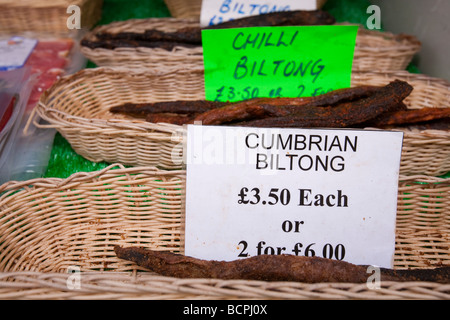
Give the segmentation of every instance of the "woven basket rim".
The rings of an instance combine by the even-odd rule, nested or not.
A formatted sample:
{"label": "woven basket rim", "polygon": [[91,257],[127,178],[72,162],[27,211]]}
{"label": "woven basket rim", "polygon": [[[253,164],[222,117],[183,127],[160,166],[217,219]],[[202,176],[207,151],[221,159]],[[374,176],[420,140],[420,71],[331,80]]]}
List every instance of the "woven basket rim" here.
{"label": "woven basket rim", "polygon": [[16,1],[12,0],[0,0],[0,7],[22,8],[26,10],[45,9],[56,8],[66,10],[69,5],[77,5],[79,6],[91,0],[65,0],[47,1],[37,0],[39,1],[27,0]]}
{"label": "woven basket rim", "polygon": [[427,282],[396,282],[388,281],[380,282],[380,289],[369,289],[367,284],[337,283],[330,282],[313,284],[294,282],[265,282],[253,280],[188,279],[183,279],[159,276],[146,271],[135,274],[120,272],[85,272],[80,274],[85,285],[76,290],[68,289],[67,284],[70,275],[58,273],[25,272],[0,272],[0,286],[3,294],[10,298],[67,299],[131,299],[139,297],[165,299],[262,299],[266,300],[273,299],[355,299],[359,300],[364,299],[421,299],[449,299],[449,285]]}
{"label": "woven basket rim", "polygon": [[[179,130],[181,126],[171,124],[155,123],[146,122],[138,119],[134,120],[122,119],[94,119],[76,116],[70,114],[64,111],[54,109],[47,106],[45,102],[51,92],[60,86],[66,84],[79,77],[87,77],[98,74],[114,74],[121,73],[127,76],[146,76],[147,72],[143,71],[139,72],[131,72],[125,68],[99,67],[97,68],[91,68],[83,69],[71,75],[63,77],[56,82],[47,90],[43,93],[35,110],[42,116],[45,114],[44,118],[48,121],[53,121],[62,127],[66,127],[70,130],[76,124],[83,126],[96,127],[100,130],[105,130],[113,128],[123,130],[124,134],[128,133],[146,135],[150,134],[154,135],[158,133],[167,134]],[[175,69],[168,69],[161,73],[151,75],[154,76],[159,76],[163,75],[168,76],[178,71]],[[189,72],[200,72],[196,69]],[[63,117],[68,120],[62,119]]]}
{"label": "woven basket rim", "polygon": [[113,163],[102,169],[88,172],[82,171],[73,173],[68,178],[54,178],[50,177],[44,178],[37,178],[21,181],[9,181],[0,185],[0,197],[3,192],[13,192],[25,188],[31,188],[32,186],[36,186],[50,188],[64,188],[70,185],[82,183],[106,174],[119,176],[120,175],[141,174],[163,176],[175,176],[184,175],[186,171],[181,169],[177,170],[163,170],[154,166],[146,166],[126,167],[120,163]]}

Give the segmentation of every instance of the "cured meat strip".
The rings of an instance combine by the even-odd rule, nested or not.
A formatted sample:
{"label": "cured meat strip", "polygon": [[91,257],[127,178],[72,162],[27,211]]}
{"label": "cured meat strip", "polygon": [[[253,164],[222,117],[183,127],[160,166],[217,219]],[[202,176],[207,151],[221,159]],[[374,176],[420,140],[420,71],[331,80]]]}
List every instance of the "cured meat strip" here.
{"label": "cured meat strip", "polygon": [[[336,282],[365,283],[369,276],[366,266],[359,266],[347,262],[315,257],[308,257],[289,255],[261,255],[238,260],[228,261],[205,260],[163,251],[154,251],[139,247],[131,247],[123,248],[117,245],[114,249],[118,258],[134,262],[140,266],[165,276],[184,278],[203,278],[236,279],[271,281],[293,281],[309,283]],[[450,267],[436,269],[396,271],[388,269],[381,269],[381,281],[430,281],[444,283],[449,283]]]}
{"label": "cured meat strip", "polygon": [[[395,111],[400,109],[403,105],[402,101],[409,95],[413,88],[407,82],[396,80],[386,86],[377,89],[369,88],[369,95],[353,101],[348,101],[350,97],[346,94],[344,99],[339,99],[339,93],[347,93],[351,89],[341,90],[337,93],[338,97],[333,100],[330,104],[328,98],[336,93],[332,92],[321,97],[316,97],[309,100],[307,98],[301,103],[293,105],[278,105],[262,104],[258,105],[242,103],[211,110],[200,115],[194,120],[201,121],[205,125],[215,125],[230,122],[234,119],[239,121],[244,120],[249,120],[245,122],[238,122],[237,125],[260,127],[345,127],[367,121],[376,117],[385,112]],[[258,115],[259,119],[251,120],[249,115]],[[356,94],[351,97],[355,98]]]}
{"label": "cured meat strip", "polygon": [[142,33],[132,32],[124,32],[114,33],[102,32],[96,33],[96,37],[101,40],[136,40],[140,41],[163,42],[182,42],[194,44],[201,45],[201,28],[197,27],[184,27],[186,28],[181,28],[174,32],[167,32],[159,30],[153,29],[146,30]]}
{"label": "cured meat strip", "polygon": [[[153,29],[146,30],[142,33],[126,32],[113,33],[103,32],[95,34],[96,40],[82,39],[81,44],[92,49],[98,48],[113,49],[121,47],[140,47],[161,48],[167,50],[171,50],[177,46],[190,47],[196,47],[201,46],[202,42],[201,35],[202,27],[185,27],[173,32],[169,32]],[[215,25],[206,27],[203,29],[216,29],[260,26],[280,26],[313,25],[330,25],[335,23],[335,18],[323,10],[307,11],[298,11],[276,12],[241,18]]]}
{"label": "cured meat strip", "polygon": [[373,126],[382,127],[387,126],[408,124],[412,124],[443,119],[448,118],[450,119],[450,108],[440,108],[427,107],[420,109],[412,109],[396,111],[397,112],[386,113],[381,115],[369,122],[369,125]]}
{"label": "cured meat strip", "polygon": [[121,39],[99,40],[95,40],[81,39],[81,45],[93,49],[100,48],[112,50],[118,48],[127,47],[134,48],[138,47],[155,48],[160,48],[169,51],[173,50],[175,47],[180,46],[191,48],[197,47],[197,45],[182,42],[162,41],[151,41],[139,40]]}
{"label": "cured meat strip", "polygon": [[195,121],[200,121],[205,125],[215,125],[232,122],[255,119],[256,118],[265,118],[271,116],[287,116],[293,113],[302,106],[315,107],[321,107],[334,105],[340,102],[348,102],[367,97],[381,88],[374,86],[360,86],[360,87],[340,89],[321,95],[314,97],[292,98],[256,98],[234,103],[221,108],[216,108],[205,112],[196,117]]}
{"label": "cured meat strip", "polygon": [[195,115],[181,115],[177,114],[161,113],[156,113],[152,114],[148,114],[146,117],[146,121],[154,123],[167,123],[179,125],[188,124],[193,123],[193,122]]}
{"label": "cured meat strip", "polygon": [[[450,131],[450,118],[443,118],[445,119],[434,120],[415,124],[411,127],[420,130],[445,130]],[[384,127],[389,129],[389,126]]]}
{"label": "cured meat strip", "polygon": [[[110,108],[110,112],[115,113],[122,113],[135,116],[145,117],[149,114],[164,113],[193,114],[197,115],[197,121],[201,121],[207,124],[218,124],[233,121],[251,119],[257,117],[273,115],[287,115],[288,106],[293,106],[297,107],[303,105],[316,106],[331,105],[338,102],[351,101],[368,96],[380,88],[373,86],[361,86],[356,88],[341,89],[315,97],[295,98],[255,98],[239,102],[232,103],[202,100],[183,100],[136,104],[132,103],[128,103]],[[174,117],[165,117],[165,122],[171,119],[178,119]],[[147,117],[151,123],[156,117]],[[273,108],[271,107],[284,106],[284,110],[280,108]]]}
{"label": "cured meat strip", "polygon": [[[283,109],[279,109],[275,104],[267,105],[262,105],[252,100],[247,100],[237,103],[233,103],[221,108],[212,109],[201,114],[196,117],[194,121],[200,122],[204,125],[215,125],[238,121],[237,122],[249,119],[264,118],[275,115],[280,115]],[[260,101],[265,101],[264,99]]]}
{"label": "cured meat strip", "polygon": [[143,103],[139,104],[127,103],[117,106],[110,108],[110,112],[115,113],[123,113],[133,115],[145,116],[152,113],[176,113],[183,114],[198,113],[202,113],[211,109],[226,105],[226,103],[222,102],[209,101],[205,100],[191,100],[193,101],[185,100],[182,101],[179,100],[175,101],[167,101],[151,103]]}
{"label": "cured meat strip", "polygon": [[293,11],[275,12],[265,14],[250,16],[225,22],[215,25],[206,27],[205,29],[213,29],[234,28],[254,26],[284,26],[307,25],[330,25],[336,22],[335,18],[327,12],[322,10],[297,10]]}
{"label": "cured meat strip", "polygon": [[[147,114],[158,113],[199,114],[196,120],[202,121],[206,124],[217,124],[232,121],[251,119],[257,117],[273,115],[287,115],[288,106],[293,106],[297,107],[302,105],[317,106],[332,105],[339,102],[350,101],[366,97],[378,90],[380,87],[370,86],[361,86],[356,88],[341,89],[318,96],[314,97],[298,98],[255,98],[243,101],[231,103],[215,101],[201,100],[186,100],[168,101],[149,103],[127,103],[110,108],[111,113],[122,113],[135,116],[146,117]],[[284,110],[280,108],[272,108],[272,106],[284,106]],[[165,119],[170,121],[170,116]],[[149,117],[147,119],[157,119]],[[228,108],[218,109],[222,107]]]}
{"label": "cured meat strip", "polygon": [[[266,127],[343,127],[363,125],[374,119],[380,119],[383,114],[406,110],[403,100],[410,94],[413,89],[407,82],[396,80],[383,87],[363,86],[336,90],[316,97],[294,98],[257,98],[231,103],[201,100],[187,101],[170,101],[151,103],[133,104],[129,103],[111,108],[110,111],[114,113],[123,113],[131,115],[145,117],[151,122],[167,122],[177,124],[191,123],[196,121],[206,125],[235,124],[243,126]],[[180,117],[173,114],[184,115],[191,115]]]}

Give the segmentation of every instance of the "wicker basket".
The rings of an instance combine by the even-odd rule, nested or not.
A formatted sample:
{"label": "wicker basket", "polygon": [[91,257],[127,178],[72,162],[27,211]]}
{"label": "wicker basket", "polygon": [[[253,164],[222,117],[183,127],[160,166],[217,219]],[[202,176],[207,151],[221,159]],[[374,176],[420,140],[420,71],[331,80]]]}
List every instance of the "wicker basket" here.
{"label": "wicker basket", "polygon": [[164,0],[166,5],[169,10],[172,17],[182,19],[196,19],[198,22],[200,18],[202,4],[202,0]]}
{"label": "wicker basket", "polygon": [[[45,126],[36,122],[37,126],[55,128],[67,139],[77,153],[94,162],[106,161],[112,163],[119,162],[127,165],[140,166],[156,166],[167,169],[180,169],[180,164],[172,158],[181,152],[182,126],[161,123],[155,124],[110,113],[109,108],[115,105],[130,102],[138,103],[177,100],[189,100],[204,99],[204,79],[202,70],[185,69],[168,72],[137,73],[111,68],[84,69],[73,75],[63,78],[42,96],[40,103],[34,110],[49,123]],[[450,131],[431,130],[401,129],[405,132],[401,164],[401,174],[424,174],[436,176],[450,172]],[[450,87],[447,82],[421,75],[410,74],[406,72],[388,73],[364,73],[354,72],[352,86],[367,84],[384,85],[395,78],[407,80],[415,87],[412,94],[404,102],[411,108],[419,108],[427,106],[450,107]]]}
{"label": "wicker basket", "polygon": [[[121,48],[111,49],[100,48],[92,49],[81,45],[80,49],[83,55],[93,62],[98,66],[120,67],[124,67],[138,71],[147,68],[151,70],[178,67],[203,67],[203,52],[202,47],[191,48],[181,47],[175,47],[171,52],[160,48],[148,48],[144,47],[130,48],[125,47]],[[131,19],[124,21],[113,22],[107,25],[98,26],[85,35],[84,39],[93,40],[97,32],[108,32],[112,33],[129,32],[143,33],[146,29],[155,29],[167,32],[173,32],[177,30],[181,27],[197,27],[200,23],[191,19],[159,18],[150,18],[146,19]]]}
{"label": "wicker basket", "polygon": [[81,10],[81,28],[89,29],[95,25],[100,19],[101,15],[103,0],[64,0],[50,1],[42,0],[38,1],[28,0],[23,1],[5,0],[0,0],[0,34],[16,34],[31,31],[36,33],[40,33],[56,35],[64,35],[70,32],[67,26],[67,20],[71,14],[66,12],[70,5],[77,5]]}
{"label": "wicker basket", "polygon": [[[170,12],[172,17],[177,18],[190,18],[199,20],[200,18],[202,4],[202,0],[164,0],[165,3]],[[326,0],[317,0],[317,7],[320,8],[326,3]]]}
{"label": "wicker basket", "polygon": [[[450,289],[448,285],[425,282],[383,282],[381,289],[370,290],[366,284],[334,283],[308,284],[304,283],[206,279],[178,279],[160,276],[151,272],[145,272],[134,264],[117,258],[113,250],[114,245],[128,246],[133,245],[174,252],[183,253],[183,198],[186,175],[183,170],[163,171],[149,167],[125,168],[121,165],[112,165],[100,171],[76,173],[66,179],[47,178],[18,182],[9,182],[0,186],[0,299],[117,299],[121,298],[186,299],[198,298],[209,299],[241,298],[248,299],[450,299]],[[401,175],[399,183],[394,269],[426,268],[450,264],[450,238],[449,231],[450,179],[422,176],[409,177]],[[68,287],[69,270],[80,270],[81,288]]]}
{"label": "wicker basket", "polygon": [[[406,35],[397,35],[386,32],[360,29],[357,36],[354,56],[353,69],[362,71],[395,70],[405,70],[415,54],[420,50],[421,44],[415,37]],[[81,45],[81,50],[84,55],[98,66],[126,67],[132,69],[175,67],[191,66],[196,67],[203,67],[203,47],[188,48],[179,46],[170,51],[158,48],[147,48],[143,47],[133,48],[122,48],[110,49],[98,48],[92,49]],[[169,32],[173,32],[183,27],[195,27],[200,24],[194,19],[160,18],[150,18],[148,19],[135,19],[116,22],[96,27],[83,38],[95,42],[97,32],[107,32],[111,33],[130,32],[142,33],[149,28]]]}

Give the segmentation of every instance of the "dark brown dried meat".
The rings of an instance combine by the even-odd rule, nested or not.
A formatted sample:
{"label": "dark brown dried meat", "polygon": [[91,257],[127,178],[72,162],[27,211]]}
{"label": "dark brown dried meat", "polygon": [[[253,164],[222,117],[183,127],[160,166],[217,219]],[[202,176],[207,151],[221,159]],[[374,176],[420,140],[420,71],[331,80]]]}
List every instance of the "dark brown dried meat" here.
{"label": "dark brown dried meat", "polygon": [[394,112],[389,112],[381,115],[369,122],[368,125],[373,126],[380,127],[400,125],[407,124],[413,124],[437,120],[446,119],[450,119],[450,108],[442,108],[427,107],[419,109],[414,109],[402,110]]}
{"label": "dark brown dried meat", "polygon": [[110,112],[115,113],[121,113],[140,116],[145,116],[152,113],[176,113],[183,114],[202,113],[214,108],[215,108],[227,105],[223,102],[219,102],[204,100],[184,100],[182,101],[178,100],[175,101],[166,101],[151,103],[127,103],[117,106],[110,108]]}
{"label": "dark brown dried meat", "polygon": [[165,113],[152,113],[147,115],[146,116],[146,121],[153,123],[166,123],[180,125],[189,124],[193,123],[195,116],[195,114],[191,115],[177,114]]}
{"label": "dark brown dried meat", "polygon": [[198,27],[184,27],[186,28],[181,28],[174,32],[167,32],[155,29],[146,30],[142,33],[134,32],[121,32],[117,33],[99,32],[95,34],[96,38],[100,40],[134,40],[154,42],[171,42],[188,43],[192,44],[201,45],[201,29]]}
{"label": "dark brown dried meat", "polygon": [[[263,116],[276,115],[286,115],[285,110],[289,110],[289,106],[298,107],[303,105],[316,106],[323,106],[335,104],[339,102],[352,101],[366,97],[375,92],[380,87],[370,86],[360,86],[355,88],[341,89],[315,97],[293,98],[255,98],[233,103],[203,100],[181,100],[150,103],[127,103],[110,108],[110,112],[127,114],[133,116],[146,117],[147,114],[160,113],[197,114],[197,121],[201,121],[205,124],[218,124],[226,122],[234,122],[238,120],[245,120]],[[271,107],[282,106],[285,109]]]}
{"label": "dark brown dried meat", "polygon": [[[210,110],[199,115],[195,120],[200,121],[205,125],[214,125],[234,122],[233,119],[239,121],[234,124],[245,126],[265,127],[346,127],[364,122],[374,118],[385,112],[397,111],[404,106],[402,102],[410,93],[413,89],[407,82],[396,80],[383,87],[378,88],[372,87],[343,89],[334,91],[321,96],[310,98],[298,98],[297,103],[282,105],[270,103],[270,100],[259,100],[259,104],[244,102]],[[287,101],[283,98],[279,101]]]}
{"label": "dark brown dried meat", "polygon": [[[417,123],[411,126],[406,124],[409,128],[421,130],[437,130],[450,131],[450,118],[445,118],[443,119],[433,120],[425,122]],[[389,128],[389,126],[387,126],[383,128]]]}
{"label": "dark brown dried meat", "polygon": [[[396,80],[383,87],[371,86],[362,86],[351,88],[339,89],[319,96],[298,98],[256,98],[232,103],[201,100],[185,100],[135,104],[129,103],[111,108],[110,111],[114,113],[122,113],[134,116],[145,117],[151,122],[167,122],[177,124],[200,122],[205,125],[218,125],[222,124],[261,127],[347,127],[352,126],[356,127],[367,126],[375,119],[382,120],[386,114],[396,115],[399,111],[409,112],[403,102],[413,89],[407,82]],[[190,116],[175,117],[174,114]],[[427,112],[421,112],[422,116]],[[147,116],[151,114],[159,115]]]}
{"label": "dark brown dried meat", "polygon": [[[304,106],[309,108],[329,106],[344,102],[348,102],[367,97],[381,88],[373,86],[358,86],[360,87],[340,89],[321,95],[313,97],[293,98],[256,98],[234,103],[221,108],[216,108],[205,112],[199,115],[195,120],[200,121],[205,125],[215,125],[239,121],[250,120],[272,117],[288,116],[294,114],[300,107]],[[254,115],[260,115],[257,117]]]}
{"label": "dark brown dried meat", "polygon": [[249,119],[270,117],[284,110],[278,108],[277,105],[281,100],[286,101],[289,99],[283,98],[279,98],[271,101],[273,104],[260,104],[264,102],[268,103],[270,101],[266,98],[257,98],[229,104],[223,107],[215,108],[200,114],[195,119],[195,121],[200,122],[204,125],[215,125],[233,122],[243,121]]}
{"label": "dark brown dried meat", "polygon": [[275,12],[247,17],[224,22],[219,24],[206,27],[205,29],[215,29],[234,28],[256,26],[285,26],[308,25],[330,25],[336,22],[335,18],[327,12],[322,10],[297,10],[293,11]]}
{"label": "dark brown dried meat", "polygon": [[165,32],[158,30],[153,29],[144,31],[144,38],[148,41],[154,41],[158,39],[161,41],[168,41],[181,42],[193,44],[200,45],[202,44],[201,29],[197,27],[187,27],[185,28],[181,28],[174,32]]}
{"label": "dark brown dried meat", "polygon": [[158,48],[166,50],[171,51],[175,48],[180,46],[188,48],[192,48],[199,47],[195,44],[192,44],[183,42],[163,41],[150,41],[142,40],[120,39],[101,40],[97,40],[81,39],[81,45],[88,48],[93,49],[101,48],[106,49],[112,50],[118,48],[134,48],[139,47],[154,48]]}
{"label": "dark brown dried meat", "polygon": [[[135,262],[137,265],[165,276],[183,278],[203,278],[236,279],[271,281],[293,281],[309,283],[336,282],[361,283],[367,282],[370,275],[367,270],[367,266],[359,266],[347,262],[315,257],[309,257],[289,255],[263,255],[231,261],[204,260],[163,251],[154,251],[139,247],[130,247],[124,248],[117,246],[114,249],[117,256],[121,259]],[[410,270],[398,271],[387,269],[381,269],[381,281],[430,281],[444,283],[449,283],[450,267],[422,270]]]}
{"label": "dark brown dried meat", "polygon": [[[170,51],[177,47],[186,47],[191,48],[201,46],[202,42],[201,35],[202,27],[185,27],[173,32],[167,32],[154,29],[146,30],[142,33],[128,32],[111,33],[107,32],[100,32],[95,35],[95,39],[82,38],[81,45],[93,49],[99,48],[112,49],[123,47],[137,47],[160,48]],[[241,18],[204,28],[205,29],[218,29],[242,27],[265,26],[328,25],[333,24],[336,20],[328,13],[321,10],[313,11],[296,11],[276,12]]]}

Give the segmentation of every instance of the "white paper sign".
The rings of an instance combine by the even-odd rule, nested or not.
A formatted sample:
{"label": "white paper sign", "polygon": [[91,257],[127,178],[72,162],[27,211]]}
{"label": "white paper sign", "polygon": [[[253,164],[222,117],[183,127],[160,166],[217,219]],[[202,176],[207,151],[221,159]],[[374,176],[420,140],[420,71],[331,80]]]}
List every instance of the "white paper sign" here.
{"label": "white paper sign", "polygon": [[19,37],[13,37],[7,40],[0,40],[0,70],[9,70],[19,68],[23,66],[36,45],[38,40]]}
{"label": "white paper sign", "polygon": [[386,131],[306,129],[271,129],[192,125],[187,128],[186,166],[187,170],[186,204],[185,254],[203,259],[230,260],[262,254],[289,254],[326,257],[358,264],[392,267],[395,243],[395,227],[399,170],[403,133]]}
{"label": "white paper sign", "polygon": [[278,1],[262,0],[203,0],[202,3],[200,18],[200,24],[203,26],[213,25],[227,21],[254,15],[266,14],[266,13],[287,11],[300,10],[317,10],[317,0],[278,0]]}

